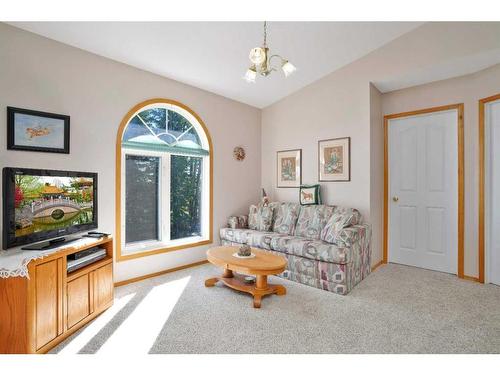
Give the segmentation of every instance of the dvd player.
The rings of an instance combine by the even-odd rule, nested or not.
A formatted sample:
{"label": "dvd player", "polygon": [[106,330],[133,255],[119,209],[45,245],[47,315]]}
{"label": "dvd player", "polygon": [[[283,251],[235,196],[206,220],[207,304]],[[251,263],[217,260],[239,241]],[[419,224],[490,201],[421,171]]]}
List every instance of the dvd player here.
{"label": "dvd player", "polygon": [[101,248],[97,246],[84,250],[68,255],[67,258],[69,260],[76,260],[84,257],[94,253],[100,250]]}
{"label": "dvd player", "polygon": [[[69,259],[69,255],[67,261],[67,273],[73,272],[79,269],[103,259],[107,257],[106,249],[101,248],[97,248],[97,250],[89,254],[80,257],[76,259]],[[75,255],[74,253],[70,255]]]}

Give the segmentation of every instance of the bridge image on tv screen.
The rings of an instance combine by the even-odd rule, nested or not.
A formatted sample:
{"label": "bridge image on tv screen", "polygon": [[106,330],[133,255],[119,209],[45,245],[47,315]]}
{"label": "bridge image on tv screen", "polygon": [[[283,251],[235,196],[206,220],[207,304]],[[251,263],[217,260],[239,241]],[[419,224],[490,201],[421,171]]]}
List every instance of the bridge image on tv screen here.
{"label": "bridge image on tv screen", "polygon": [[59,229],[75,225],[92,223],[93,210],[93,178],[15,175],[15,211],[16,237],[23,236],[43,231]]}

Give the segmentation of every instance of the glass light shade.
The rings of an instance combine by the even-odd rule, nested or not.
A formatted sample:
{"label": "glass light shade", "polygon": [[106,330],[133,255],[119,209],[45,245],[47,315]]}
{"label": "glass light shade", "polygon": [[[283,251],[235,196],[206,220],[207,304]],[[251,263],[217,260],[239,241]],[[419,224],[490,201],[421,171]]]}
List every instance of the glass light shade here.
{"label": "glass light shade", "polygon": [[264,48],[257,47],[255,48],[254,48],[250,51],[249,58],[252,63],[256,65],[260,65],[265,62],[266,58],[266,52]]}
{"label": "glass light shade", "polygon": [[282,66],[283,73],[284,73],[286,77],[287,77],[296,71],[296,67],[292,64],[290,62],[286,61]]}
{"label": "glass light shade", "polygon": [[255,67],[252,67],[247,70],[245,75],[244,78],[247,82],[252,83],[254,83],[255,82],[257,73],[256,72]]}

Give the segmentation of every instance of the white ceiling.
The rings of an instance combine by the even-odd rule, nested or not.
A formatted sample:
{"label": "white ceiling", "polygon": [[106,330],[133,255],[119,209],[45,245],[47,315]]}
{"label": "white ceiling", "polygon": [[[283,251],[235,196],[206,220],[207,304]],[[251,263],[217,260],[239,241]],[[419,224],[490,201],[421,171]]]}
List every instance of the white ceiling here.
{"label": "white ceiling", "polygon": [[262,45],[262,23],[253,22],[58,22],[16,22],[12,25],[129,65],[207,90],[262,109],[324,76],[342,67],[421,25],[417,22],[268,22],[268,44],[272,52],[287,58],[299,69],[295,74],[285,79],[281,72],[276,72],[266,79],[257,79],[256,84],[249,84],[242,78],[249,65],[248,54],[250,49]]}

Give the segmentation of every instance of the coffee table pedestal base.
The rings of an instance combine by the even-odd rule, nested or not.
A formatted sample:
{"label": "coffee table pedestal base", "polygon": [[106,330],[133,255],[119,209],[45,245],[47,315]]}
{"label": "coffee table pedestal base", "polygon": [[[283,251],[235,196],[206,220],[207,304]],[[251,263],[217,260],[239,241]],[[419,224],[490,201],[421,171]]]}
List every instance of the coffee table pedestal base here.
{"label": "coffee table pedestal base", "polygon": [[267,282],[267,275],[256,275],[256,284],[249,284],[244,282],[244,276],[236,275],[229,269],[225,269],[223,275],[220,277],[216,277],[210,278],[205,281],[205,287],[213,287],[218,281],[220,281],[230,288],[243,292],[251,294],[253,297],[253,304],[254,308],[260,308],[262,297],[272,294],[282,295],[286,295],[286,289],[283,285],[269,284]]}

